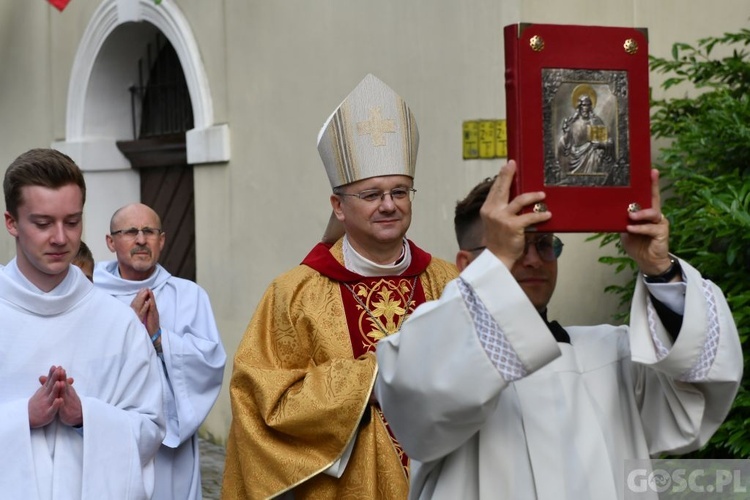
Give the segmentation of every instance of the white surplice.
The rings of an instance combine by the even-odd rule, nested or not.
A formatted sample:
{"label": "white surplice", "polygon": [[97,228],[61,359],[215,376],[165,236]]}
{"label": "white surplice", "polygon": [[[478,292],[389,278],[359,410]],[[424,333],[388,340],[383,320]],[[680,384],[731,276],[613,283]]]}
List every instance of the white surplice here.
{"label": "white surplice", "polygon": [[[412,460],[410,499],[547,499],[592,500],[624,498],[625,459],[645,459],[660,452],[686,452],[705,443],[724,419],[735,397],[742,374],[743,360],[736,327],[722,292],[685,262],[681,261],[686,283],[684,321],[676,341],[672,341],[651,304],[645,284],[637,283],[632,305],[630,326],[567,327],[572,343],[557,343],[542,319],[506,267],[487,250],[447,286],[440,300],[421,305],[397,333],[380,341],[377,348],[379,371],[376,394],[394,433]],[[478,337],[493,323],[500,353],[494,364]],[[465,290],[477,301],[485,316],[472,309]]]}
{"label": "white surplice", "polygon": [[167,434],[156,458],[156,484],[154,499],[184,500],[201,498],[201,484],[198,437],[197,431],[218,398],[222,383],[226,357],[207,293],[194,282],[173,276],[159,264],[148,280],[131,281],[120,278],[117,261],[97,262],[94,275],[94,285],[129,306],[140,289],[149,287],[155,295],[160,320],[165,381],[165,410],[167,417]]}
{"label": "white surplice", "polygon": [[[153,458],[165,434],[160,367],[143,327],[132,310],[92,286],[90,281],[73,265],[62,283],[49,293],[42,293],[21,276],[14,261],[0,270],[0,372],[2,379],[0,386],[0,497],[25,500],[48,499],[150,499],[154,478]],[[47,426],[30,430],[28,407],[29,398],[40,387],[39,376],[47,375],[52,365],[63,366],[82,403],[83,425],[80,430],[64,425],[57,418]]]}

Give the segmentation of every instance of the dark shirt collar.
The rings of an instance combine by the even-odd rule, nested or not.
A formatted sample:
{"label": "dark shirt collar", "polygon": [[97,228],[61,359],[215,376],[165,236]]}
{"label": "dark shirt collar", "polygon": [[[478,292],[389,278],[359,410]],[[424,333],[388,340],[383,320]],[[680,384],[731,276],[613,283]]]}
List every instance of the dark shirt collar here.
{"label": "dark shirt collar", "polygon": [[571,344],[569,335],[561,325],[556,321],[549,322],[547,318],[547,312],[546,307],[540,314],[542,318],[551,332],[557,342],[561,342]]}

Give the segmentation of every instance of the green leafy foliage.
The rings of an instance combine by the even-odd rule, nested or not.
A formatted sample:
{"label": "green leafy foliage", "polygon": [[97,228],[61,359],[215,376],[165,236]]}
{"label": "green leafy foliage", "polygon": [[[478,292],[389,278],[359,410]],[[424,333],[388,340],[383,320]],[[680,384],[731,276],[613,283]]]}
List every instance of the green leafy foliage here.
{"label": "green leafy foliage", "polygon": [[[750,54],[746,51],[750,41],[750,30],[744,29],[739,32],[699,40],[696,45],[675,43],[670,58],[650,57],[651,70],[666,75],[662,89],[690,88],[691,96],[652,100],[652,133],[655,138],[668,139],[670,144],[659,152],[657,166],[665,183],[663,209],[670,222],[670,251],[689,262],[722,289],[732,310],[745,354],[745,378],[730,415],[709,443],[692,456],[697,457],[750,458],[750,285]],[[623,286],[607,286],[606,291],[617,295],[622,305],[629,304],[636,274],[633,266],[620,249],[617,256],[601,257],[600,262],[615,266],[618,273],[626,272],[634,278]],[[602,246],[614,241],[617,235],[594,235]],[[628,319],[621,313],[616,319]]]}

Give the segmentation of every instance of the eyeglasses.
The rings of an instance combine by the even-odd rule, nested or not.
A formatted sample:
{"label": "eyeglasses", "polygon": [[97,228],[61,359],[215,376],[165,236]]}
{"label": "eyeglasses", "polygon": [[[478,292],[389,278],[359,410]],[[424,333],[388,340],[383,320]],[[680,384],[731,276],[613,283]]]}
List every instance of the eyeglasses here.
{"label": "eyeglasses", "polygon": [[162,230],[160,229],[148,227],[138,228],[133,227],[133,228],[117,230],[110,233],[113,236],[120,235],[124,238],[131,240],[134,240],[138,237],[139,233],[143,233],[144,238],[149,239],[154,238],[162,234]]}
{"label": "eyeglasses", "polygon": [[[529,246],[533,244],[540,258],[546,262],[551,262],[559,258],[562,252],[564,244],[557,236],[551,235],[533,240],[527,239],[525,243],[523,257],[528,253]],[[466,251],[473,252],[483,251],[487,246],[479,246],[470,249],[466,249]]]}
{"label": "eyeglasses", "polygon": [[383,202],[386,195],[389,195],[394,202],[408,199],[412,201],[417,190],[413,188],[399,187],[388,191],[376,190],[378,189],[367,190],[357,193],[333,193],[342,196],[347,196],[356,197],[366,202],[372,203],[378,201]]}

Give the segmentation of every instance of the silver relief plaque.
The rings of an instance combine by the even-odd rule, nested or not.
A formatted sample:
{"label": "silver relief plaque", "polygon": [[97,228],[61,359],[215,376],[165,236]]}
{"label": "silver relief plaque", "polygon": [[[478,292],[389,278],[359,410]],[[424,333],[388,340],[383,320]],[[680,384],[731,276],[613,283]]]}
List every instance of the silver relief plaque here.
{"label": "silver relief plaque", "polygon": [[628,186],[630,181],[628,110],[628,83],[626,71],[568,69],[542,69],[542,100],[545,186],[607,187]]}

